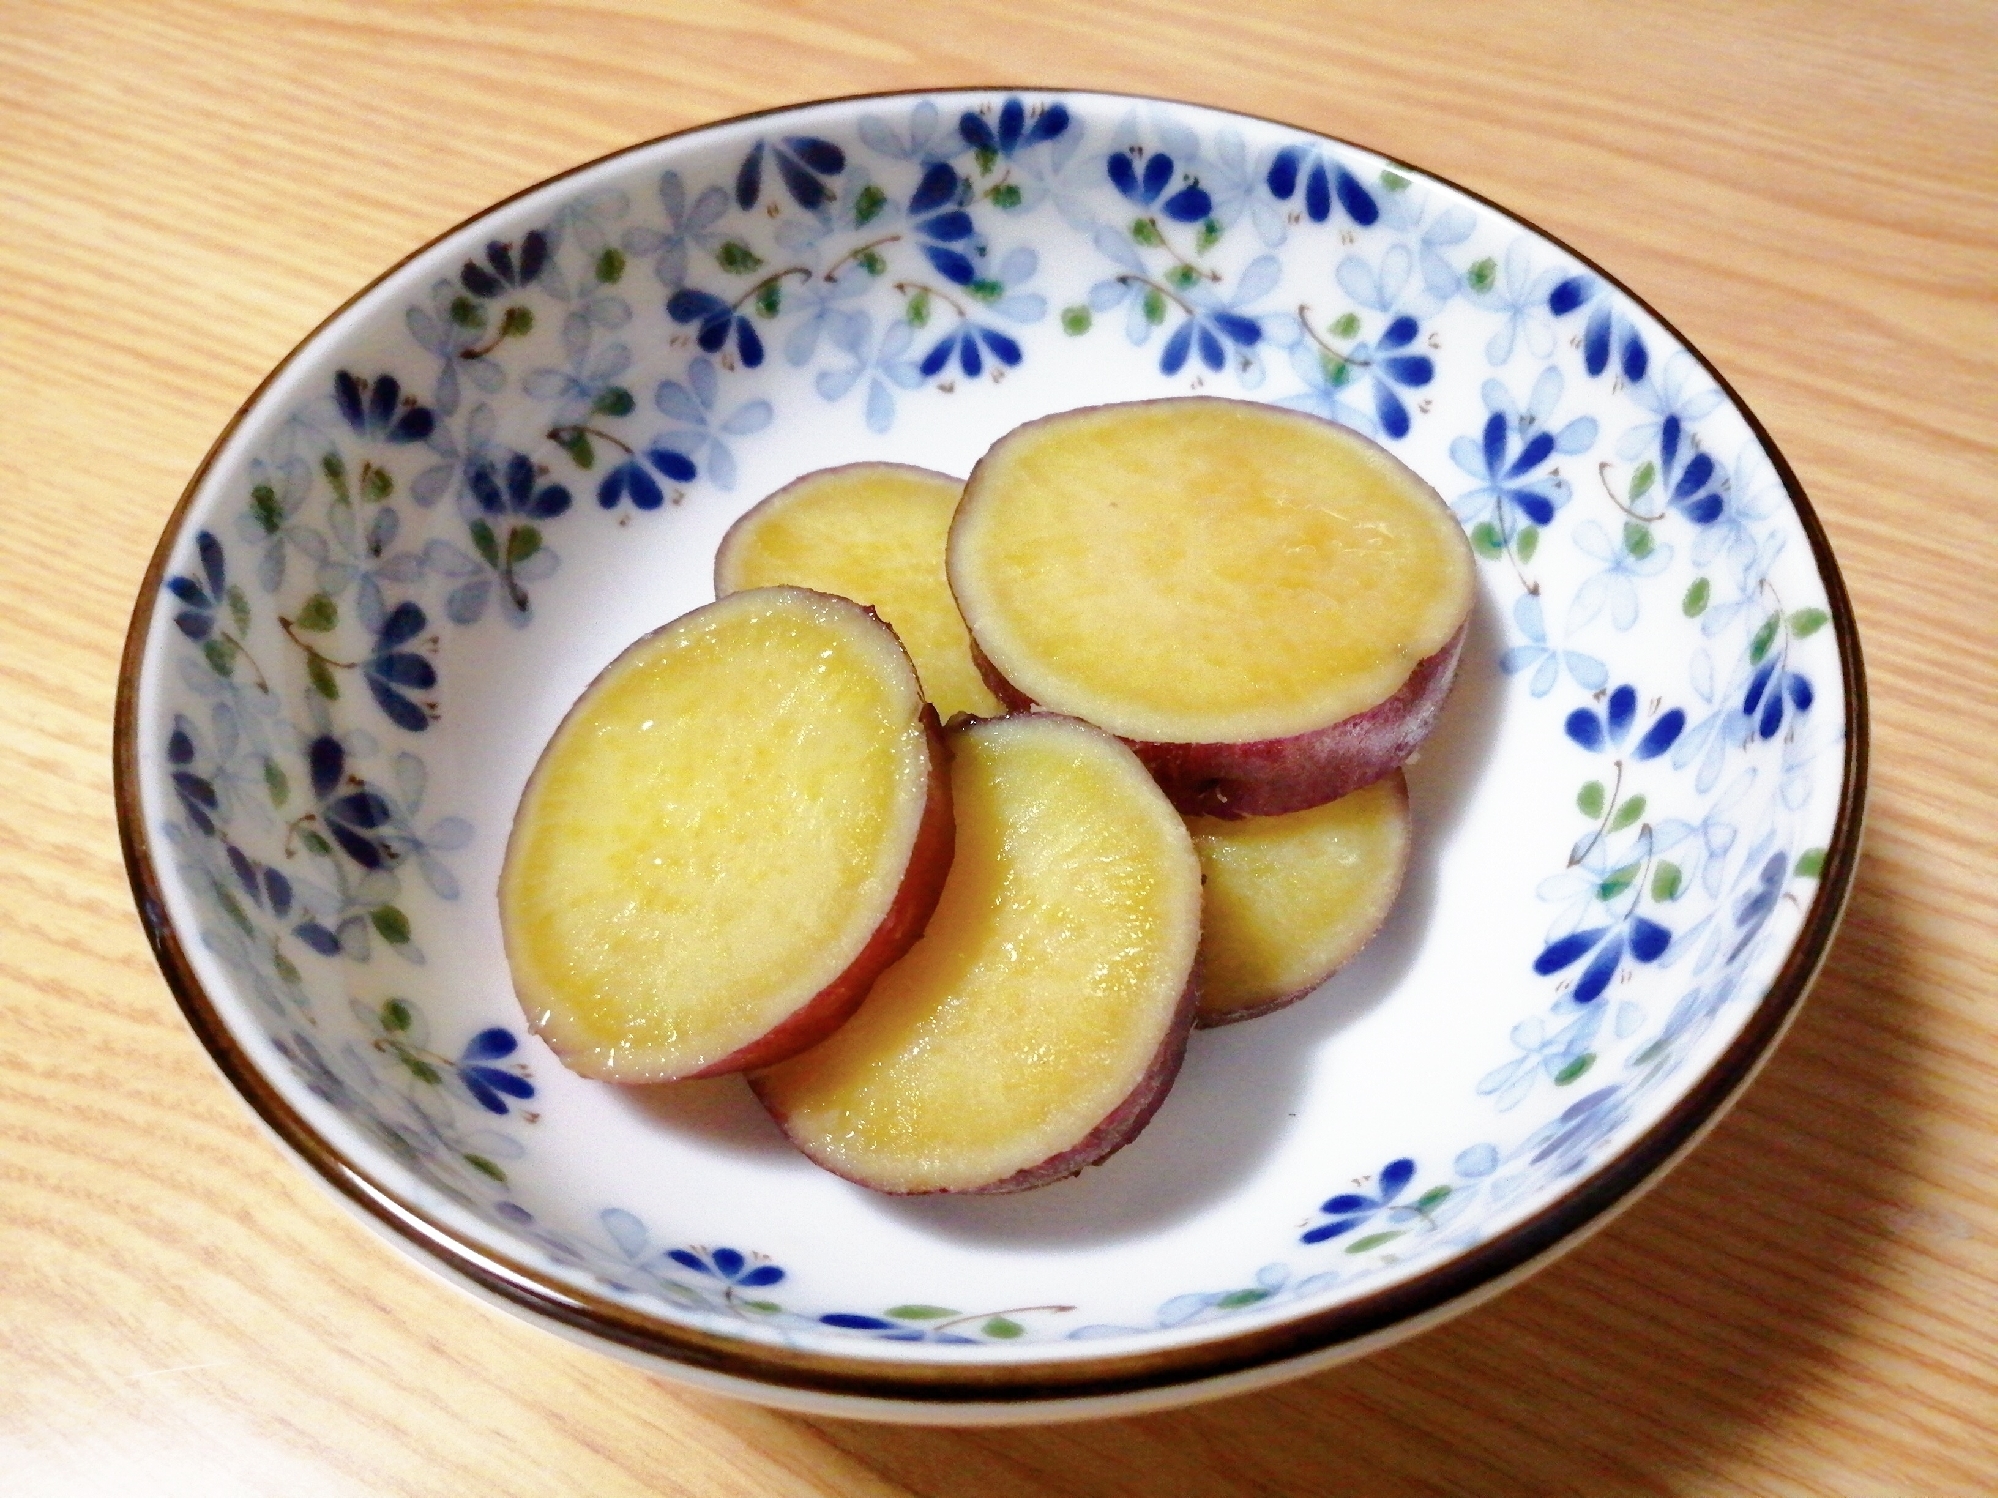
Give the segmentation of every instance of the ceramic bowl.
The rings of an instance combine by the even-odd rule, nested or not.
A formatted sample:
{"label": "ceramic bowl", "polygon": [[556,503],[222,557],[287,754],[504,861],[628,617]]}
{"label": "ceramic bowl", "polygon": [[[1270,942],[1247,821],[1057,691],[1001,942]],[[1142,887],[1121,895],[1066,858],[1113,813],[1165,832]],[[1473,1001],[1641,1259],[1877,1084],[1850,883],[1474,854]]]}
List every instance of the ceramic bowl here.
{"label": "ceramic bowl", "polygon": [[[159,546],[131,631],[118,719],[118,796],[139,908],[185,1013],[234,1086],[307,1167],[415,1258],[511,1312],[682,1381],[795,1409],[906,1420],[999,1422],[1133,1411],[1251,1387],[1350,1357],[1446,1316],[1533,1268],[1626,1204],[1713,1121],[1776,1041],[1826,949],[1856,857],[1866,732],[1857,639],[1829,549],[1792,473],[1714,370],[1608,275],[1491,204],[1369,151],[1267,121],[1148,99],[1014,90],[855,98],[746,117],[629,149],[506,201],[412,255],[324,323],[264,383],[205,460]],[[1272,402],[1341,421],[1382,441],[1453,504],[1480,559],[1480,605],[1445,721],[1410,770],[1418,849],[1398,908],[1371,948],[1306,1002],[1193,1040],[1180,1082],[1143,1136],[1097,1169],[1021,1197],[885,1199],[824,1173],[784,1144],[738,1079],[629,1091],[577,1079],[527,1034],[502,959],[494,885],[512,810],[532,762],[574,695],[631,639],[709,598],[716,542],[743,509],[808,469],[874,458],[962,473],[1010,427],[1064,407],[1199,392]]]}

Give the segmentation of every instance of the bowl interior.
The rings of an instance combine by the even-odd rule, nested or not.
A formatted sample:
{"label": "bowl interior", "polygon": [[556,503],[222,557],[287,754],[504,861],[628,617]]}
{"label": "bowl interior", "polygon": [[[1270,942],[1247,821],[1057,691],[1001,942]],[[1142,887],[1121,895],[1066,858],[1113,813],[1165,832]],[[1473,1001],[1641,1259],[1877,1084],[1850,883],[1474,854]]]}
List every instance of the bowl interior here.
{"label": "bowl interior", "polygon": [[[130,722],[138,835],[199,998],[283,1100],[353,1170],[475,1252],[653,1323],[859,1360],[1042,1362],[1195,1344],[1352,1303],[1499,1242],[1601,1174],[1671,1117],[1744,1034],[1813,912],[1828,846],[1851,837],[1841,631],[1810,533],[1771,455],[1704,365],[1619,289],[1517,220],[1411,169],[1283,126],[1197,108],[1103,96],[960,94],[845,101],[742,120],[630,150],[514,199],[414,256],[307,341],[218,448],[167,543]],[[573,1078],[527,1033],[502,961],[494,889],[513,806],[536,755],[576,693],[635,636],[710,598],[714,547],[741,510],[808,469],[878,457],[959,473],[1020,421],[1080,405],[1198,391],[1279,402],[1373,433],[1452,502],[1482,559],[1480,605],[1444,724],[1409,772],[1419,843],[1399,907],[1371,947],[1306,1003],[1192,1040],[1182,1078],[1146,1133],[1099,1169],[1019,1198],[887,1200],[824,1174],[783,1143],[738,1079],[626,1091]]]}

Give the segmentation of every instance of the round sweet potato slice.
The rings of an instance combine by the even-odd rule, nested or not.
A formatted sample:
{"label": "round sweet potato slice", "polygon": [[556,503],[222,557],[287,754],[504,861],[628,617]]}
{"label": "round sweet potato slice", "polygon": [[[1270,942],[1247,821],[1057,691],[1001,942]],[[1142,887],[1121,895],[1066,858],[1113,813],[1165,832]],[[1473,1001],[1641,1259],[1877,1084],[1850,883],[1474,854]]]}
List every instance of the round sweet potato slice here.
{"label": "round sweet potato slice", "polygon": [[745,591],[687,614],[633,644],[590,685],[554,734],[522,794],[500,879],[500,908],[509,964],[528,1022],[572,1071],[601,1080],[643,1084],[745,1070],[810,1047],[848,1017],[876,977],[919,937],[950,866],[953,829],[940,726],[893,631],[852,601],[793,587]]}

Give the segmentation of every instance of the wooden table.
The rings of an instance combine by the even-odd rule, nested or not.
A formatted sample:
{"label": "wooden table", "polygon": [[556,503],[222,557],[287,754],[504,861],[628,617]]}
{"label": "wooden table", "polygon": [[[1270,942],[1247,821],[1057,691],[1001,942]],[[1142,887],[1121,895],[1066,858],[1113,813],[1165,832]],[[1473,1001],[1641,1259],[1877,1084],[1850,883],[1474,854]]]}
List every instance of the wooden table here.
{"label": "wooden table", "polygon": [[[1934,1494],[1998,1492],[1998,900],[1998,572],[1990,537],[1998,463],[1998,9],[1988,4],[1699,0],[1676,4],[1195,5],[1189,0],[917,6],[874,0],[396,4],[341,0],[9,0],[0,11],[0,786],[0,1489],[14,1498],[620,1494]],[[110,721],[119,645],[141,570],[187,474],[255,381],[334,305],[402,253],[489,202],[577,161],[710,118],[818,95],[990,80],[1155,91],[1286,118],[1430,167],[1510,206],[1619,271],[1728,373],[1804,477],[1841,557],[1865,633],[1876,732],[1870,842],[1845,930],[1801,1022],[1737,1111],[1670,1181],[1586,1247],[1523,1288],[1409,1345],[1283,1389],[1191,1411],[1087,1426],[967,1433],[814,1422],[678,1392],[478,1308],[421,1275],[341,1215],[259,1135],[184,1026],[139,934],[119,857],[110,798]]]}

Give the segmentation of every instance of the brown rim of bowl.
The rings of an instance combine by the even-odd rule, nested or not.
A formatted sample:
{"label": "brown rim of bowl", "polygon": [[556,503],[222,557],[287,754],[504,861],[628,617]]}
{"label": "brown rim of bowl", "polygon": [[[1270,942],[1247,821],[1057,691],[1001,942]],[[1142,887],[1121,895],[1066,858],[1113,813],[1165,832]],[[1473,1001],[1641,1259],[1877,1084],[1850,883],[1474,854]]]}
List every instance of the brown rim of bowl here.
{"label": "brown rim of bowl", "polygon": [[[1468,1303],[1472,1294],[1547,1255],[1646,1185],[1732,1101],[1788,1025],[1825,958],[1850,891],[1860,849],[1868,760],[1868,707],[1856,620],[1828,540],[1797,476],[1762,424],[1718,369],[1651,305],[1586,255],[1483,195],[1415,166],[1406,169],[1456,190],[1561,249],[1648,312],[1725,392],[1770,457],[1806,534],[1827,596],[1840,655],[1846,724],[1841,800],[1813,900],[1785,962],[1737,1036],[1692,1087],[1647,1131],[1564,1196],[1502,1234],[1422,1274],[1345,1304],[1276,1324],[1155,1351],[1031,1364],[899,1363],[756,1344],[649,1317],[609,1298],[575,1289],[502,1254],[469,1246],[439,1222],[337,1153],[261,1072],[203,990],[169,921],[140,802],[137,740],[138,676],[165,572],[189,508],[223,447],[269,387],[332,323],[408,263],[502,208],[598,165],[678,138],[803,109],[873,100],[1021,95],[1156,101],[1150,95],[998,85],[864,93],[755,111],[655,137],[569,169],[488,206],[400,259],[323,320],[263,379],[218,435],[179,498],[145,573],[122,654],[114,733],[114,791],[122,849],[139,914],[160,967],[186,1018],[222,1072],[267,1126],[336,1192],[409,1247],[510,1306],[651,1357],[768,1385],[849,1396],[945,1405],[1050,1401],[1169,1388],[1326,1351],[1374,1335],[1395,1324]],[[1189,105],[1354,147],[1405,167],[1386,153],[1301,127],[1215,106]]]}

